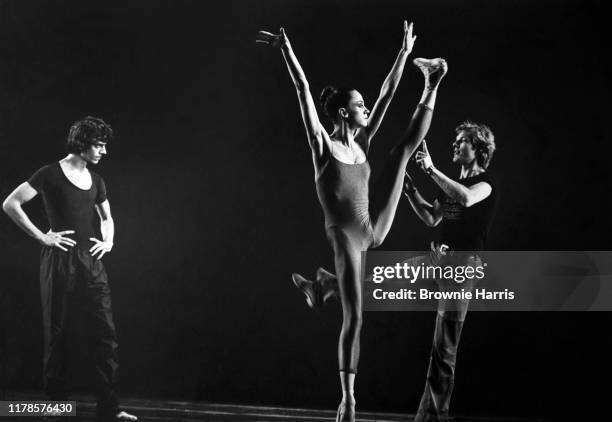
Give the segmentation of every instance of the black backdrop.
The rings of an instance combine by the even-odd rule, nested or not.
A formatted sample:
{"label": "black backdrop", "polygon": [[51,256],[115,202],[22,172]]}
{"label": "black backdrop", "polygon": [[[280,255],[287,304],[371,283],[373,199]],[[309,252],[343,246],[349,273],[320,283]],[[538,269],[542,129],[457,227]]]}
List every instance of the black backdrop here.
{"label": "black backdrop", "polygon": [[[489,241],[490,250],[608,250],[610,203],[609,140],[603,134],[610,92],[602,1],[262,1],[185,1],[8,1],[0,2],[0,196],[4,197],[39,167],[60,157],[69,124],[89,113],[111,122],[117,135],[97,171],[105,178],[116,223],[116,246],[105,262],[111,279],[115,319],[120,337],[121,385],[124,395],[287,405],[335,407],[338,396],[335,349],[340,322],[339,308],[310,312],[289,281],[291,271],[310,273],[319,265],[332,267],[314,187],[312,166],[294,92],[279,51],[254,43],[256,30],[285,27],[315,95],[327,84],[354,85],[371,106],[401,44],[403,18],[414,21],[418,38],[413,56],[443,56],[451,68],[442,85],[428,142],[436,165],[448,174],[458,174],[449,159],[454,126],[467,118],[488,123],[496,134],[498,149],[491,167],[503,182],[502,203]],[[585,407],[593,381],[601,380],[610,315],[606,313],[470,313],[461,346],[453,409],[461,413],[555,416]],[[362,361],[357,390],[360,408],[414,412],[423,386],[434,316],[429,313],[366,313],[362,341]],[[3,385],[13,390],[39,387],[41,335],[38,289],[38,246],[5,217],[0,218]],[[404,128],[420,95],[422,77],[409,66],[371,152],[374,168]],[[425,248],[432,235],[402,201],[394,227],[382,249],[417,250]],[[47,229],[42,204],[37,200],[26,207],[39,227]],[[417,181],[430,196],[435,189],[411,163]]]}

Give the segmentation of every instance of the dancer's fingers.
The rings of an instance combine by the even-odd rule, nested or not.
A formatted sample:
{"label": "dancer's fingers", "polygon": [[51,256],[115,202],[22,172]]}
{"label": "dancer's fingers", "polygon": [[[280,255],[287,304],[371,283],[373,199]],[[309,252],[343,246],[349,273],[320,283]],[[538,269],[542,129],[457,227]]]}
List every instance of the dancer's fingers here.
{"label": "dancer's fingers", "polygon": [[265,43],[269,44],[270,43],[274,41],[275,35],[269,32],[265,31],[259,31],[256,38],[256,42]]}
{"label": "dancer's fingers", "polygon": [[258,38],[269,38],[274,36],[275,35],[270,32],[266,31],[258,31],[258,35],[257,33]]}
{"label": "dancer's fingers", "polygon": [[58,236],[59,241],[62,242],[72,245],[75,245],[76,243],[77,242],[73,239],[65,237],[60,236],[59,238]]}
{"label": "dancer's fingers", "polygon": [[423,152],[427,154],[429,154],[426,141],[427,140],[423,139],[422,144],[423,148]]}
{"label": "dancer's fingers", "polygon": [[61,245],[59,242],[55,244],[55,248],[56,247],[62,250],[67,252],[68,250],[62,246]]}
{"label": "dancer's fingers", "polygon": [[61,235],[69,234],[73,234],[76,232],[73,230],[64,230],[66,231],[56,232],[56,234]]}

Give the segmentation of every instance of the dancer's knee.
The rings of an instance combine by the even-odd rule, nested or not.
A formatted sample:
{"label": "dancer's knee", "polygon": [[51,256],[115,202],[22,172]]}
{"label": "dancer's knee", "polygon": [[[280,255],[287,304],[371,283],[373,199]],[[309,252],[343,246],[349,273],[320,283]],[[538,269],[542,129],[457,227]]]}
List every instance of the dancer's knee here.
{"label": "dancer's knee", "polygon": [[360,312],[354,312],[356,313],[345,314],[343,321],[343,330],[350,332],[360,332],[363,322],[363,318]]}

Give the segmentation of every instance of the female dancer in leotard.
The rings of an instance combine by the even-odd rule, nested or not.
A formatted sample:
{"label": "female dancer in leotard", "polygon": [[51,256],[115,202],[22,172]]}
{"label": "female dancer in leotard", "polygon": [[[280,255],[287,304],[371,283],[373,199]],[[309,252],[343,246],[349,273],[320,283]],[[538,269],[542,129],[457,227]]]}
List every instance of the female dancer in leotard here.
{"label": "female dancer in leotard", "polygon": [[368,192],[370,169],[367,159],[370,142],[378,128],[400,80],[407,57],[411,53],[416,37],[412,35],[412,24],[404,23],[404,34],[402,46],[395,62],[381,89],[380,94],[371,112],[367,109],[360,93],[353,89],[324,88],[321,98],[322,107],[335,126],[333,132],[329,135],[320,122],[307,80],[282,27],[278,35],[263,31],[258,32],[257,41],[280,48],[297,91],[302,116],[312,152],[317,192],[325,217],[326,234],[334,252],[335,265],[343,314],[343,320],[338,349],[339,366],[343,397],[337,413],[337,421],[355,421],[354,381],[359,358],[359,341],[362,322],[362,305],[361,286],[359,277],[361,252],[381,244],[391,227],[401,194],[405,168],[409,159],[429,129],[438,86],[447,69],[446,62],[441,59],[414,59],[415,63],[425,75],[425,88],[420,102],[412,117],[406,133],[390,153],[380,178],[373,188],[371,198]]}

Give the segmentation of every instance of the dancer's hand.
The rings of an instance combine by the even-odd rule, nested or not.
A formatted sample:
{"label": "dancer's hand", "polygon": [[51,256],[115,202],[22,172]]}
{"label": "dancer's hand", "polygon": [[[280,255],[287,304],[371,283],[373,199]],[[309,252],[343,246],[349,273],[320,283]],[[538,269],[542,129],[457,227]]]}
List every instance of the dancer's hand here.
{"label": "dancer's hand", "polygon": [[256,42],[271,45],[272,47],[276,47],[285,48],[290,46],[288,38],[284,30],[284,28],[280,28],[280,32],[278,35],[265,31],[258,31]]}
{"label": "dancer's hand", "polygon": [[69,234],[73,234],[76,232],[73,230],[69,230],[58,232],[52,232],[50,229],[47,233],[42,236],[39,240],[40,243],[45,246],[56,247],[64,251],[68,251],[64,246],[72,247],[76,245],[76,241],[68,237],[63,236]]}
{"label": "dancer's hand", "polygon": [[406,20],[404,20],[404,36],[401,51],[407,54],[411,54],[417,35],[413,36],[413,23],[408,24]]}
{"label": "dancer's hand", "polygon": [[100,254],[97,258],[99,261],[103,256],[103,255],[111,251],[113,246],[113,243],[106,241],[102,241],[92,237],[92,238],[88,239],[96,244],[88,250],[94,258],[98,252]]}
{"label": "dancer's hand", "polygon": [[426,142],[427,141],[423,140],[422,145],[423,150],[416,153],[415,159],[422,169],[427,172],[434,167],[432,160],[427,148]]}
{"label": "dancer's hand", "polygon": [[446,255],[448,250],[449,250],[449,246],[445,244],[441,243],[442,244],[436,244],[436,242],[432,241],[431,240],[430,246],[431,250],[436,256],[436,258],[440,259],[441,257]]}

